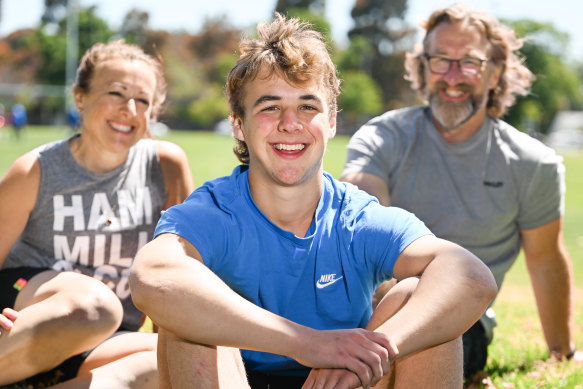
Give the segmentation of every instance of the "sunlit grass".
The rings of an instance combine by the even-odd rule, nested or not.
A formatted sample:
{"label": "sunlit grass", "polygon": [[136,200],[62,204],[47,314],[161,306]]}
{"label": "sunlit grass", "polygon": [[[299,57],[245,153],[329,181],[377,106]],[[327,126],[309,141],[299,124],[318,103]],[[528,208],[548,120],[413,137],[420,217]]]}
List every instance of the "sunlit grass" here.
{"label": "sunlit grass", "polygon": [[[572,388],[583,389],[583,368],[570,362],[543,362],[548,354],[523,257],[521,255],[508,274],[494,306],[499,324],[495,331],[495,338],[489,349],[489,357],[486,370],[492,387],[509,389],[516,388]],[[567,186],[566,209],[564,220],[564,239],[572,259],[577,289],[575,317],[576,329],[576,343],[583,348],[583,237],[583,152],[564,155],[567,169]],[[181,145],[188,155],[196,186],[215,177],[230,174],[237,161],[232,152],[233,140],[229,137],[206,132],[174,131],[164,137]],[[67,136],[68,130],[64,127],[33,127],[25,130],[21,140],[17,141],[7,129],[0,130],[0,175],[4,173],[15,158],[38,145]],[[330,142],[324,160],[324,168],[336,177],[340,175],[344,161],[347,136],[338,136]]]}

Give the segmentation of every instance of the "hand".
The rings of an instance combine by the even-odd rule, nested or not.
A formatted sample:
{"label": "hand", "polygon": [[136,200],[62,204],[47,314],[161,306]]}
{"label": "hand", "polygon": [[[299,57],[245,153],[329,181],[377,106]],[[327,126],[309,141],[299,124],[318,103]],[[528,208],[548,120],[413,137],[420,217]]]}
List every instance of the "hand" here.
{"label": "hand", "polygon": [[7,331],[11,330],[14,324],[14,322],[17,318],[18,316],[18,312],[13,309],[9,308],[5,308],[0,315],[0,336],[6,331]]}
{"label": "hand", "polygon": [[347,369],[358,377],[359,384],[365,388],[376,384],[390,370],[390,361],[398,355],[398,348],[387,335],[362,329],[349,329],[345,330],[333,330],[321,331],[313,330],[312,334],[303,340],[299,353],[293,357],[302,364],[315,368],[334,368]]}
{"label": "hand", "polygon": [[357,375],[350,371],[345,369],[312,369],[307,379],[301,389],[325,389],[329,388],[348,389],[357,388],[361,386],[360,381]]}

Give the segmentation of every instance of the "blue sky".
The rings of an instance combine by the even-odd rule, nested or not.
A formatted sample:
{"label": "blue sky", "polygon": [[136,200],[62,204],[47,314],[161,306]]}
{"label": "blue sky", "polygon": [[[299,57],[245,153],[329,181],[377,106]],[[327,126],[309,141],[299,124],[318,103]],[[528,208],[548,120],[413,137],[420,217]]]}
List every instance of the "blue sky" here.
{"label": "blue sky", "polygon": [[[99,15],[107,20],[113,28],[118,27],[127,11],[136,8],[150,12],[150,25],[155,28],[196,32],[206,17],[213,16],[225,16],[234,25],[240,27],[252,26],[258,21],[270,19],[276,0],[88,0],[77,0],[84,5],[98,4],[97,8]],[[527,18],[543,22],[551,22],[561,31],[568,33],[571,37],[569,56],[583,62],[583,29],[580,24],[583,13],[583,0],[556,0],[552,1],[534,0],[466,0],[467,4],[493,14],[498,17],[512,19]],[[22,27],[34,27],[38,22],[43,11],[43,0],[3,0],[0,24],[0,37]],[[327,17],[332,26],[334,38],[338,42],[345,41],[347,32],[353,23],[349,13],[356,0],[327,0]],[[452,0],[409,0],[407,19],[411,25],[417,27],[421,21],[427,17],[433,9],[451,4]]]}

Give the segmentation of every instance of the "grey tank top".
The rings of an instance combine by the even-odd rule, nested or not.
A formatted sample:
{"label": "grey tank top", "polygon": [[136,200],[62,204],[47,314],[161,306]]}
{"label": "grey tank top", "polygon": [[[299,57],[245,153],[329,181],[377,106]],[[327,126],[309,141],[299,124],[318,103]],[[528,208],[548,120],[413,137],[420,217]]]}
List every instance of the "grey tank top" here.
{"label": "grey tank top", "polygon": [[132,304],[128,282],[129,269],[139,248],[152,239],[154,230],[166,198],[165,189],[157,151],[157,142],[149,139],[140,140],[130,151],[126,162],[112,171],[105,173],[91,172],[78,165],[70,152],[69,138],[41,146],[32,151],[38,157],[41,173],[39,192],[35,205],[22,234],[5,261],[3,268],[11,268],[24,266],[49,268],[59,271],[75,271],[94,277],[112,289],[121,300],[124,308],[123,329],[136,330],[142,324],[143,314]]}

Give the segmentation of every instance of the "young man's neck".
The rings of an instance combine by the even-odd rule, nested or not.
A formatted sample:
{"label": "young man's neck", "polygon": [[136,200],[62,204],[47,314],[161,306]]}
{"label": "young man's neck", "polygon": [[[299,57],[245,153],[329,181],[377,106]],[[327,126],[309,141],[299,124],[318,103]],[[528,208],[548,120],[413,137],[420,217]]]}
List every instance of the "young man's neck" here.
{"label": "young man's neck", "polygon": [[322,193],[323,183],[322,172],[318,176],[308,182],[290,186],[279,185],[272,183],[267,184],[258,180],[253,180],[252,174],[249,175],[249,185],[252,198],[257,206],[267,218],[282,229],[293,233],[299,237],[304,237],[311,224]]}

